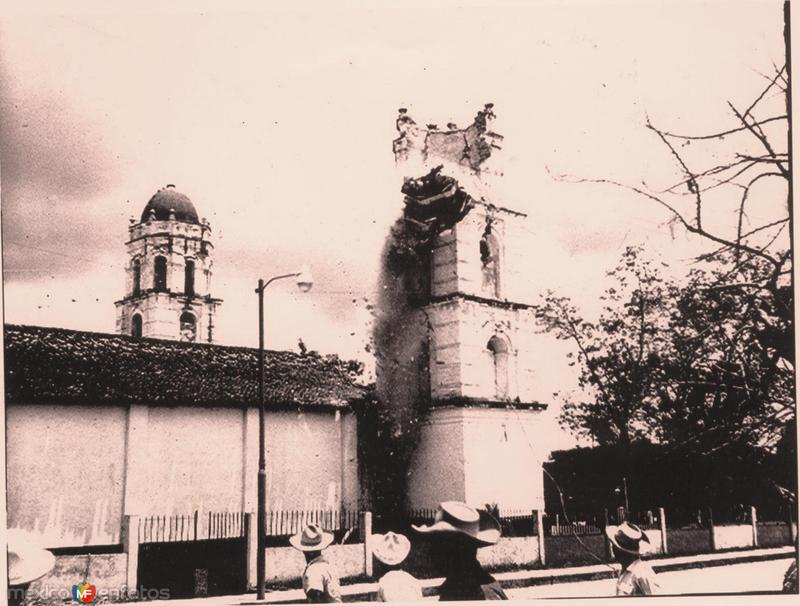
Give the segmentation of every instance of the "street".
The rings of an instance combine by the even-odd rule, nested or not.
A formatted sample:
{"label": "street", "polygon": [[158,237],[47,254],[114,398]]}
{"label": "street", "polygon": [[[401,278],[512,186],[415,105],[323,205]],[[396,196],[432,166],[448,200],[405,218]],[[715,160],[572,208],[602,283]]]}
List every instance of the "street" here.
{"label": "street", "polygon": [[[658,575],[663,593],[668,595],[689,594],[737,593],[767,591],[776,591],[781,589],[784,575],[792,559],[783,559],[665,572]],[[613,596],[615,591],[615,582],[613,579],[535,586],[506,590],[510,599],[592,597]]]}

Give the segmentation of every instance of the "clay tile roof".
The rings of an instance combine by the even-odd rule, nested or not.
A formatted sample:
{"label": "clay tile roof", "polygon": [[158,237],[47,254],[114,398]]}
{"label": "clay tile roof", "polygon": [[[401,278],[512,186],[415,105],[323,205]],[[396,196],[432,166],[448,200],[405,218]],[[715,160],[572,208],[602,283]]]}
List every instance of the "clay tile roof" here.
{"label": "clay tile roof", "polygon": [[[171,406],[207,406],[233,407],[258,406],[258,353],[256,349],[153,339],[137,339],[128,336],[29,326],[4,325],[6,403],[144,404]],[[265,356],[265,398],[268,407],[294,406],[325,409],[348,407],[350,402],[363,396],[366,390],[356,383],[345,362],[312,354],[302,355],[290,352],[266,351]]]}

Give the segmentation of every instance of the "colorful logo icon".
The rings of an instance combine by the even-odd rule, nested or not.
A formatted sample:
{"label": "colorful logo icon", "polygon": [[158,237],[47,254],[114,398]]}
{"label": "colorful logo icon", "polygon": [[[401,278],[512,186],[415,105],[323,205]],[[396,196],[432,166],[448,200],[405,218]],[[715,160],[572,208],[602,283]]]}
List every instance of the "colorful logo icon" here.
{"label": "colorful logo icon", "polygon": [[90,603],[96,598],[96,586],[85,581],[82,583],[72,586],[72,595],[74,600],[79,603]]}

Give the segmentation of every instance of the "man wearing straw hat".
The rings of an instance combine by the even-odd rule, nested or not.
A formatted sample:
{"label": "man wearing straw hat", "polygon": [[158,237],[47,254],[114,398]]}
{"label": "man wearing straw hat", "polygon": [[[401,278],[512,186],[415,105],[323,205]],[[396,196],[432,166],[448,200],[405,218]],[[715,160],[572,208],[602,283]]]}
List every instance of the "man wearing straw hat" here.
{"label": "man wearing straw hat", "polygon": [[400,567],[410,552],[411,545],[408,539],[404,535],[391,532],[384,534],[376,534],[371,537],[373,555],[378,562],[378,569],[375,576],[381,576],[378,584],[377,601],[385,602],[396,601],[419,601],[423,599],[421,587],[418,580]]}
{"label": "man wearing straw hat", "polygon": [[501,535],[499,522],[485,511],[476,509],[462,502],[449,501],[440,504],[431,526],[411,526],[420,535],[431,539],[431,555],[436,565],[445,575],[445,580],[439,589],[440,601],[493,600],[504,600],[508,599],[500,584],[490,575],[484,571],[477,559],[477,549],[497,543]]}
{"label": "man wearing straw hat", "polygon": [[12,529],[7,531],[8,579],[8,605],[13,606],[18,606],[25,600],[28,589],[31,583],[48,573],[54,566],[55,558],[51,552],[36,546],[30,536],[22,530]]}
{"label": "man wearing straw hat", "polygon": [[645,596],[657,594],[660,590],[656,575],[651,566],[641,559],[640,543],[643,541],[649,543],[649,539],[644,531],[639,527],[626,521],[617,526],[607,526],[605,531],[608,539],[611,543],[615,559],[621,564],[621,570],[616,587],[616,596]]}
{"label": "man wearing straw hat", "polygon": [[307,564],[302,577],[303,587],[308,603],[333,603],[342,601],[338,576],[331,564],[327,561],[322,553],[334,540],[333,534],[326,532],[316,524],[309,524],[300,532],[289,538],[290,544],[304,554]]}

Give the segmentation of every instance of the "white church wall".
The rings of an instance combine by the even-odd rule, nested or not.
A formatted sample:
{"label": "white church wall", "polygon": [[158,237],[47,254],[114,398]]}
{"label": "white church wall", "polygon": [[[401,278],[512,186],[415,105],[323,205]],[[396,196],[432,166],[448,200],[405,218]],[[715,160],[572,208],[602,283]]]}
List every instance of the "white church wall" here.
{"label": "white church wall", "polygon": [[113,544],[119,542],[123,507],[123,490],[125,479],[125,454],[126,410],[121,407],[15,405],[6,407],[7,501],[8,527],[25,529],[39,536],[47,547]]}
{"label": "white church wall", "polygon": [[542,460],[548,456],[537,437],[543,430],[541,413],[537,411],[469,408],[460,410],[463,426],[465,461],[466,501],[476,505],[497,504],[502,512],[506,510],[544,510]]}
{"label": "white church wall", "polygon": [[[196,511],[255,511],[258,461],[258,411],[220,408],[132,406],[128,407],[14,405],[7,407],[8,505],[9,527],[20,527],[41,535],[49,547],[119,543],[122,515],[173,515]],[[318,509],[357,508],[359,495],[356,424],[354,414],[341,411],[272,411],[266,415],[267,505],[269,509]]]}
{"label": "white church wall", "polygon": [[408,505],[415,509],[424,508],[429,509],[436,508],[440,502],[447,500],[466,500],[466,491],[465,478],[461,472],[465,463],[464,440],[464,430],[461,409],[444,408],[432,410],[421,428],[419,440],[413,456],[408,483]]}
{"label": "white church wall", "polygon": [[420,438],[412,463],[409,481],[409,505],[413,508],[435,508],[439,502],[447,500],[461,500],[477,506],[496,503],[502,510],[524,510],[543,509],[543,483],[541,462],[548,454],[537,437],[542,432],[541,413],[537,411],[447,407],[432,410],[422,429]]}

